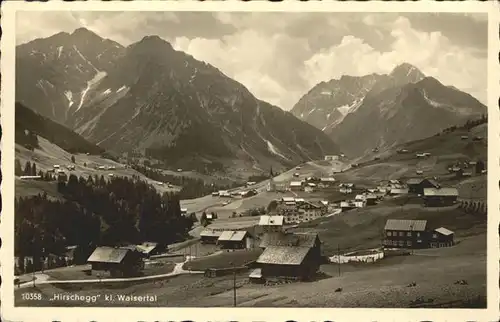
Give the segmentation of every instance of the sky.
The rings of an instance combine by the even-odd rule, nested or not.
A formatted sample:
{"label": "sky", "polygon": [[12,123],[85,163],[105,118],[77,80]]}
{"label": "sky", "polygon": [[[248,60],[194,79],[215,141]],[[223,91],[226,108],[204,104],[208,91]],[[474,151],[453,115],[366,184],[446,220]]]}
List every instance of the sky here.
{"label": "sky", "polygon": [[88,28],[102,37],[114,40],[126,46],[137,41],[148,35],[157,35],[171,43],[175,49],[186,52],[195,58],[213,65],[227,75],[243,84],[258,98],[288,110],[317,83],[339,78],[343,75],[360,76],[373,73],[388,73],[400,63],[407,62],[419,68],[425,75],[435,77],[446,85],[452,85],[474,96],[485,104],[487,100],[487,14],[427,13],[331,13],[237,12],[82,12],[36,12],[17,12],[16,21],[16,40],[18,44],[64,31],[71,32],[80,27]]}

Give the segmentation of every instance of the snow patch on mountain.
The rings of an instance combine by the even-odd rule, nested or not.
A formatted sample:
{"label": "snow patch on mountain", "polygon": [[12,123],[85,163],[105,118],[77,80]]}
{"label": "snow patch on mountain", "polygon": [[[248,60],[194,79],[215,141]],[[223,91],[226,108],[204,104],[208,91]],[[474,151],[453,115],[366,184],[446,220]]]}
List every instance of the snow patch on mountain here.
{"label": "snow patch on mountain", "polygon": [[80,52],[76,46],[77,45],[73,45],[74,50],[78,53],[78,55],[92,67],[95,71],[99,73],[99,71],[85,56]]}
{"label": "snow patch on mountain", "polygon": [[73,98],[73,93],[71,91],[67,91],[64,93],[69,102],[68,107],[71,107],[73,104],[74,103]]}
{"label": "snow patch on mountain", "polygon": [[284,155],[280,153],[276,147],[268,140],[265,140],[267,143],[268,150],[275,155],[276,155],[284,159],[289,159],[284,156]]}
{"label": "snow patch on mountain", "polygon": [[121,92],[123,90],[127,88],[128,87],[124,85],[118,89],[117,92]]}
{"label": "snow patch on mountain", "polygon": [[109,88],[107,89],[102,93],[105,95],[109,94],[110,92],[111,94],[111,89]]}
{"label": "snow patch on mountain", "polygon": [[80,102],[79,105],[76,110],[77,111],[81,108],[84,102],[86,94],[87,94],[89,90],[105,77],[107,74],[106,72],[98,71],[94,77],[89,81],[88,80],[86,88],[82,91]]}
{"label": "snow patch on mountain", "polygon": [[57,58],[60,58],[63,48],[63,46],[59,46],[57,47],[58,51],[58,55]]}
{"label": "snow patch on mountain", "polygon": [[445,105],[436,101],[433,100],[428,97],[426,91],[424,90],[422,90],[422,93],[424,98],[428,104],[434,107],[444,107]]}

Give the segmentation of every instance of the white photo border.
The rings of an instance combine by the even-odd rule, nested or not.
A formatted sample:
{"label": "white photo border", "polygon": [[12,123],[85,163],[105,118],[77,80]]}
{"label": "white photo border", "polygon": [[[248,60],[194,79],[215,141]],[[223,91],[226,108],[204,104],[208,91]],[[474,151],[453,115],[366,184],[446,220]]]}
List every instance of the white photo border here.
{"label": "white photo border", "polygon": [[[160,320],[173,321],[372,321],[494,321],[499,319],[499,262],[500,258],[498,233],[500,206],[499,180],[500,176],[500,123],[499,102],[500,88],[500,42],[499,38],[500,8],[496,1],[481,2],[477,1],[405,1],[333,2],[317,1],[312,2],[287,1],[282,2],[252,1],[248,2],[238,1],[146,1],[95,1],[75,2],[55,1],[41,2],[3,1],[2,5],[1,25],[2,29],[1,46],[1,118],[2,134],[1,141],[1,167],[2,179],[1,186],[2,208],[0,227],[2,246],[0,250],[0,272],[3,282],[1,286],[1,318],[8,321],[156,321]],[[488,162],[488,184],[487,281],[487,309],[440,309],[300,308],[139,308],[54,307],[14,307],[14,233],[14,202],[15,194],[14,161],[15,145],[14,141],[15,61],[15,12],[20,11],[71,11],[185,11],[280,12],[464,12],[488,13]]]}

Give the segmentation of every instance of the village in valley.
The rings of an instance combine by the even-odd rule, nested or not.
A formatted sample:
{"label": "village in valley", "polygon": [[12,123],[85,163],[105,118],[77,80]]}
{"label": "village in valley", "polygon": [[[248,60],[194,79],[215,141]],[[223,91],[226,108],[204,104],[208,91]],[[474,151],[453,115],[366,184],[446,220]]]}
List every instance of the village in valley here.
{"label": "village in valley", "polygon": [[[480,283],[474,276],[483,274],[484,260],[471,260],[470,256],[478,251],[485,242],[486,222],[486,174],[485,151],[476,158],[459,158],[453,162],[439,146],[434,146],[433,153],[400,149],[353,164],[345,155],[328,155],[322,160],[308,162],[277,175],[269,173],[270,179],[259,182],[247,182],[243,187],[214,191],[205,197],[180,201],[182,216],[195,220],[187,240],[172,244],[145,242],[137,245],[97,246],[88,258],[76,260],[77,247],[68,247],[64,256],[45,257],[41,272],[22,275],[15,280],[19,291],[34,288],[50,294],[60,288],[86,294],[104,291],[119,293],[133,288],[149,294],[154,293],[161,305],[252,306],[285,305],[306,299],[295,291],[311,295],[326,286],[331,292],[323,303],[318,298],[308,305],[326,306],[330,305],[355,306],[352,301],[339,294],[357,291],[359,279],[370,278],[371,273],[385,281],[385,286],[372,281],[374,287],[388,287],[398,294],[398,300],[392,294],[388,299],[414,307],[443,306],[442,294],[435,290],[436,284],[446,283],[449,289],[445,299],[457,305],[480,305],[484,300],[485,284]],[[460,131],[442,134],[456,143],[486,150],[486,141],[457,135]],[[55,165],[47,173],[60,184],[66,182],[73,168]],[[430,279],[421,275],[429,264],[442,272]],[[382,307],[388,304],[375,295],[363,303]],[[95,167],[95,171],[108,171],[111,178],[117,166]],[[19,181],[38,182],[41,176],[20,176]],[[24,267],[17,266],[19,271],[29,271],[30,259],[24,257]],[[468,262],[466,267],[454,268],[455,261]],[[465,304],[461,297],[463,292],[472,294]],[[405,269],[406,273],[395,277],[394,270]],[[151,185],[168,187],[169,183],[155,182]],[[51,304],[68,305],[62,299]],[[404,170],[397,169],[398,163]]]}
{"label": "village in valley", "polygon": [[[430,13],[420,15],[353,12],[304,13],[177,11],[70,12],[46,10],[43,20],[27,11],[15,15],[21,26],[38,26],[16,36],[15,74],[4,79],[15,80],[15,118],[13,236],[13,286],[16,307],[266,307],[369,308],[487,308],[487,260],[488,110],[486,103],[487,42],[472,36],[474,64],[464,64],[469,58],[461,48],[463,42],[448,26],[456,20],[487,35],[487,17],[454,14],[452,20]],[[58,21],[43,36],[39,31],[49,16]]]}

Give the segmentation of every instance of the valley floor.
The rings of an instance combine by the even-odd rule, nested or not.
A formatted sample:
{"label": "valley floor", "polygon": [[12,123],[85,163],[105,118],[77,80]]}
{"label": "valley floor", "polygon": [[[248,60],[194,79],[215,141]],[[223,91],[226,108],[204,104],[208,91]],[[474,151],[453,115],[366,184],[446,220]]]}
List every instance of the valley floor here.
{"label": "valley floor", "polygon": [[[248,283],[248,273],[237,275],[237,305],[247,307],[273,307],[277,306],[310,307],[361,307],[372,308],[393,307],[486,307],[486,233],[481,234],[462,239],[455,247],[415,251],[414,255],[391,257],[372,264],[344,264],[340,266],[340,276],[338,276],[338,265],[330,264],[321,266],[322,277],[315,281],[274,286],[257,285]],[[131,282],[115,284],[104,288],[100,285],[93,284],[65,285],[40,285],[33,288],[23,288],[16,291],[15,300],[17,306],[107,306],[111,305],[102,298],[95,303],[64,301],[50,301],[53,295],[62,293],[89,296],[100,294],[117,295],[156,295],[158,300],[151,302],[115,302],[113,306],[198,307],[229,307],[233,305],[233,276],[209,278],[200,275],[180,275],[158,281],[137,283]],[[22,294],[35,291],[43,294],[43,301],[23,300]],[[469,285],[458,285],[453,283],[462,279],[467,281]],[[416,283],[416,287],[407,287],[412,282]],[[342,288],[342,292],[333,292],[338,287]]]}

